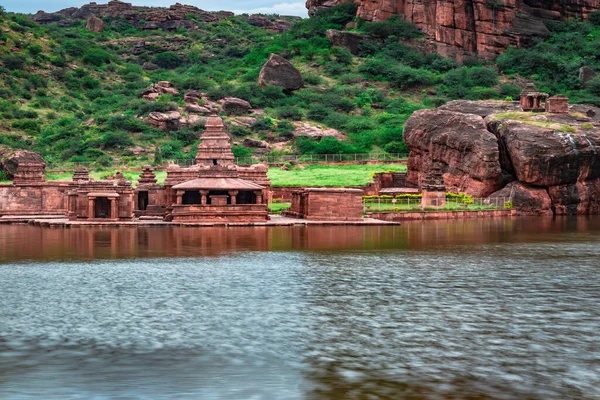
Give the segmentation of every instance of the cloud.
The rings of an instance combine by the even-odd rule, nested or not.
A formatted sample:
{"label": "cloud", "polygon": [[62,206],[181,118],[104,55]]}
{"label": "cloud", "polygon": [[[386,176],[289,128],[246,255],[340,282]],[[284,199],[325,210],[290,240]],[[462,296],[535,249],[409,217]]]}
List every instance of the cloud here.
{"label": "cloud", "polygon": [[278,3],[271,6],[262,7],[250,9],[232,10],[237,14],[245,13],[252,14],[271,14],[288,15],[292,15],[304,17],[308,17],[308,12],[305,6],[305,2],[295,2],[293,3]]}

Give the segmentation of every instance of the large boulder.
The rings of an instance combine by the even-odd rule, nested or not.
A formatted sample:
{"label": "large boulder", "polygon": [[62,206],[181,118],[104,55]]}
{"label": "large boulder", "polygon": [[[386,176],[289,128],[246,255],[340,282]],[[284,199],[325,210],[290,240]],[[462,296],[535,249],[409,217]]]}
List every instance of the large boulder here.
{"label": "large boulder", "polygon": [[87,21],[86,28],[86,30],[97,33],[101,32],[106,26],[104,22],[100,19],[93,15],[90,15]]}
{"label": "large boulder", "polygon": [[270,58],[263,66],[259,74],[258,83],[259,86],[272,85],[280,86],[287,90],[297,90],[304,86],[304,82],[301,73],[288,61],[282,57],[276,54],[271,54]]}
{"label": "large boulder", "polygon": [[596,130],[589,133],[562,131],[575,129],[560,123],[555,126],[550,121],[543,119],[536,121],[518,121],[503,118],[494,120],[489,123],[489,128],[498,138],[503,156],[503,167],[516,176],[519,181],[532,185],[541,186],[553,186],[573,184],[587,180],[592,180],[600,178],[600,137]]}
{"label": "large boulder", "polygon": [[554,186],[548,188],[548,192],[552,202],[552,208],[555,215],[573,215],[600,214],[600,179],[578,182],[574,184]]}
{"label": "large boulder", "polygon": [[37,153],[29,150],[17,149],[10,149],[0,145],[0,170],[5,171],[9,179],[13,179],[16,172],[20,164],[31,163],[41,164],[45,167],[46,164],[44,159]]}
{"label": "large boulder", "polygon": [[583,87],[585,87],[588,81],[589,81],[597,76],[596,72],[590,68],[586,66],[582,66],[579,70],[579,74],[578,76],[581,83]]}
{"label": "large boulder", "polygon": [[248,113],[252,108],[251,104],[247,101],[242,99],[231,97],[227,97],[220,100],[219,103],[221,105],[221,109],[228,115],[242,115]]}
{"label": "large boulder", "polygon": [[182,118],[179,112],[174,111],[167,114],[158,112],[151,112],[146,119],[147,123],[161,130],[166,132],[173,131],[180,129],[181,125],[180,119]]}
{"label": "large boulder", "polygon": [[478,115],[482,117],[486,117],[490,115],[505,112],[517,112],[521,111],[520,102],[516,101],[510,102],[506,101],[488,100],[481,101],[461,100],[453,100],[439,107],[438,110],[443,110]]}
{"label": "large boulder", "polygon": [[500,190],[492,194],[488,198],[489,204],[502,204],[505,202],[512,202],[513,208],[518,211],[520,215],[553,215],[552,204],[549,194],[545,188],[536,187],[528,185],[516,181],[510,183]]}
{"label": "large boulder", "polygon": [[496,191],[502,187],[502,173],[500,163],[500,154],[496,138],[493,133],[488,131],[484,119],[478,115],[466,114],[438,109],[438,110],[418,110],[409,118],[404,127],[404,140],[411,151],[409,156],[407,180],[409,184],[418,185],[429,173],[435,161],[441,163],[444,177],[444,182],[448,190],[467,193],[476,197],[485,197]]}
{"label": "large boulder", "polygon": [[346,138],[344,134],[339,131],[335,129],[323,129],[322,127],[310,125],[310,124],[297,121],[294,124],[295,128],[293,132],[293,137],[306,137],[318,140],[320,140],[325,137],[334,137],[339,140],[345,140]]}
{"label": "large boulder", "polygon": [[333,29],[326,30],[326,35],[332,45],[347,48],[352,54],[357,55],[359,52],[360,44],[364,41],[370,39],[369,36],[347,31],[341,31]]}

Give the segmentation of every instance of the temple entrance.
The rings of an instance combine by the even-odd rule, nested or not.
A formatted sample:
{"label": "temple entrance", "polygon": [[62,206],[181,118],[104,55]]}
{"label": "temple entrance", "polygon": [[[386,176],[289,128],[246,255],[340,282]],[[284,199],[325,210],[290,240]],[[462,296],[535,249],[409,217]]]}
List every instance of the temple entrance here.
{"label": "temple entrance", "polygon": [[141,191],[139,192],[138,193],[138,210],[142,210],[143,211],[147,209],[148,205],[148,192],[146,191]]}
{"label": "temple entrance", "polygon": [[252,191],[240,191],[236,199],[237,204],[256,204],[256,194]]}
{"label": "temple entrance", "polygon": [[201,196],[198,190],[194,191],[185,191],[182,198],[182,204],[186,205],[201,204]]}
{"label": "temple entrance", "polygon": [[111,210],[111,203],[109,199],[105,197],[99,197],[95,199],[94,206],[94,217],[96,218],[103,219],[110,218]]}

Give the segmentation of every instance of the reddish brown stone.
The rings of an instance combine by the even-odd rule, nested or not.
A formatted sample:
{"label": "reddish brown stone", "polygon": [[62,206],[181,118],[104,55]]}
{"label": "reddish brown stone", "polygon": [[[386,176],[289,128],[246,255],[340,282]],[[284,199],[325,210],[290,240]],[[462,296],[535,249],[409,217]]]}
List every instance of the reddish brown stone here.
{"label": "reddish brown stone", "polygon": [[363,209],[362,200],[363,191],[358,189],[330,188],[306,188],[293,193],[291,208],[283,213],[283,215],[295,218],[301,218],[311,220],[348,221],[362,220],[362,213]]}

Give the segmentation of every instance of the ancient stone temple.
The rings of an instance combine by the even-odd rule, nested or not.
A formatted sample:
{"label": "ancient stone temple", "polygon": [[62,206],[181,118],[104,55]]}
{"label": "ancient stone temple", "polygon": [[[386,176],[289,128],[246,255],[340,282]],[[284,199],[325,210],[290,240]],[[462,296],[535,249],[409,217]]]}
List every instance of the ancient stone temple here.
{"label": "ancient stone temple", "polygon": [[166,197],[165,192],[162,186],[158,185],[156,177],[151,166],[147,165],[142,168],[142,173],[139,179],[138,184],[135,189],[135,195],[134,199],[135,203],[135,215],[141,219],[161,219],[164,217],[166,210]]}
{"label": "ancient stone temple", "polygon": [[424,177],[421,183],[421,188],[422,196],[421,207],[443,207],[446,203],[446,188],[444,182],[441,166],[439,162],[434,162],[434,163],[428,174]]}
{"label": "ancient stone temple", "polygon": [[549,95],[543,92],[538,92],[533,84],[529,83],[523,90],[520,95],[520,102],[522,111],[539,112],[545,112],[545,101]]}
{"label": "ancient stone temple", "polygon": [[122,174],[117,173],[116,179],[95,181],[91,180],[84,180],[80,173],[72,184],[72,188],[68,193],[67,214],[70,220],[103,221],[131,221],[134,217],[134,208],[133,189],[130,181],[126,181]]}
{"label": "ancient stone temple", "polygon": [[[234,158],[229,137],[225,131],[223,122],[220,117],[214,115],[208,118],[205,131],[202,135],[196,158],[196,165],[190,168],[170,167],[167,172],[167,179],[164,184],[167,192],[167,219],[176,222],[262,222],[268,220],[267,199],[265,195],[266,187],[252,181],[241,178],[238,169],[233,162]],[[256,171],[255,178],[267,183],[266,169]]]}

